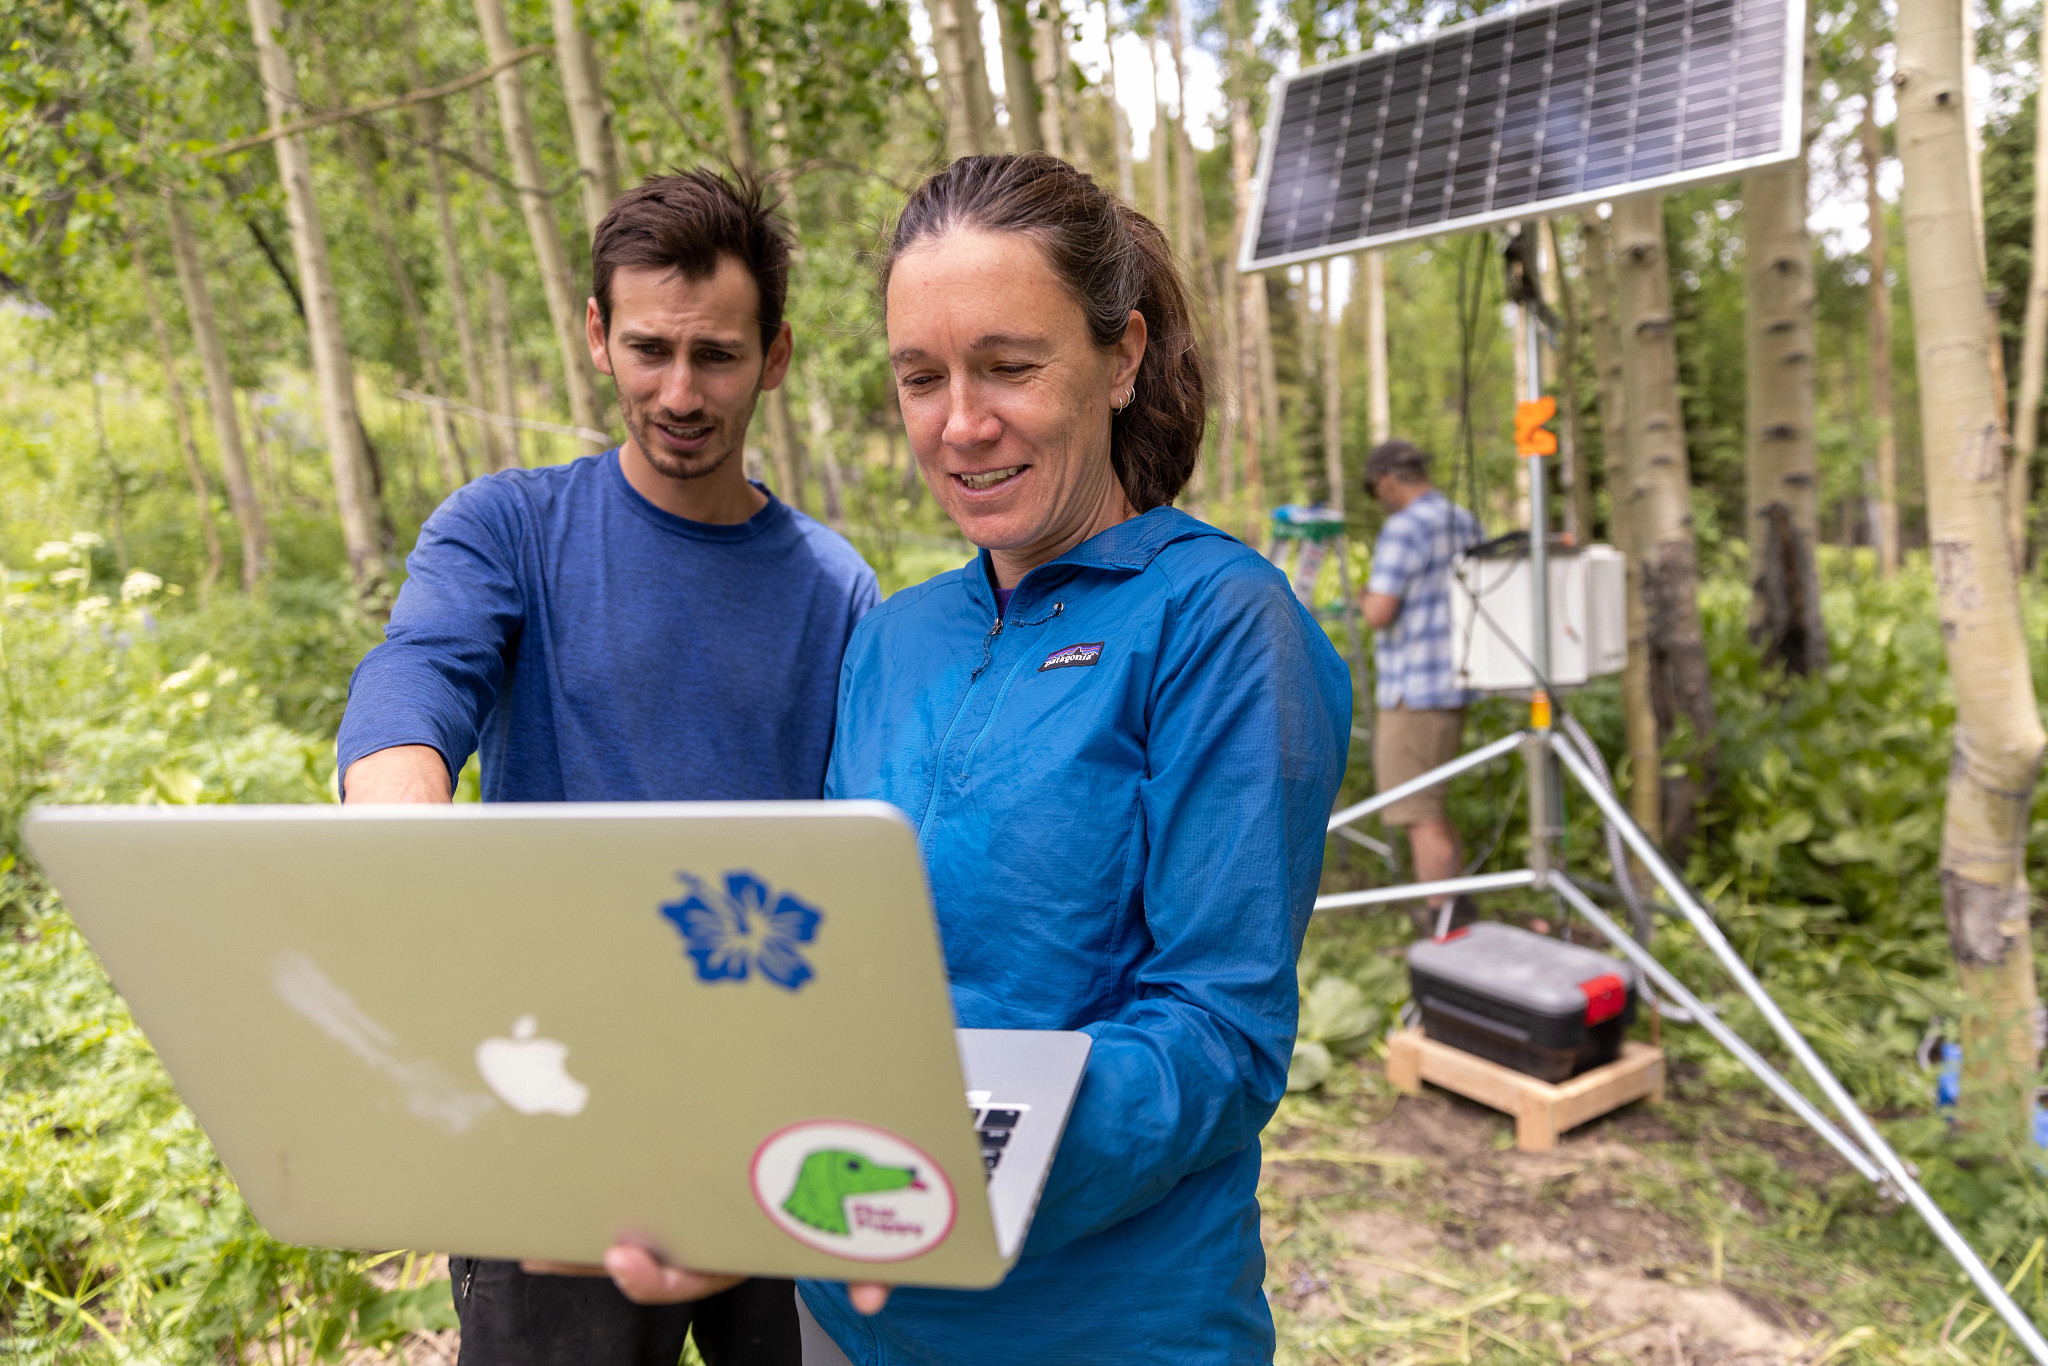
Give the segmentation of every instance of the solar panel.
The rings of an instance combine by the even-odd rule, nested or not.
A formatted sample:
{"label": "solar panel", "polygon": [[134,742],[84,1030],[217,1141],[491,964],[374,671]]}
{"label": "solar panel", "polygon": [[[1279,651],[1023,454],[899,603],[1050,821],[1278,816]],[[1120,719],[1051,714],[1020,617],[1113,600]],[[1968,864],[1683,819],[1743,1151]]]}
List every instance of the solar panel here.
{"label": "solar panel", "polygon": [[1406,46],[1342,59],[1276,80],[1240,266],[1253,271],[1583,205],[1619,195],[1720,179],[1799,156],[1803,0],[1554,0],[1467,22]]}

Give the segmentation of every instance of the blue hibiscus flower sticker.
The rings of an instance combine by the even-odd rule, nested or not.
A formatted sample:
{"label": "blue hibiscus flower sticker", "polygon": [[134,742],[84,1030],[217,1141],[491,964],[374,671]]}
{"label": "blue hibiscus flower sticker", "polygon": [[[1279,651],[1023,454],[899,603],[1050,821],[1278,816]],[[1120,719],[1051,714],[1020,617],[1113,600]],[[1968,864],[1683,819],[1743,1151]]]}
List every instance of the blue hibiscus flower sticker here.
{"label": "blue hibiscus flower sticker", "polygon": [[745,980],[752,970],[786,990],[796,991],[814,975],[798,946],[812,942],[823,913],[786,891],[778,894],[749,871],[727,871],[722,891],[689,873],[677,874],[689,894],[660,908],[663,916],[672,922],[687,944],[686,955],[694,961],[701,981]]}

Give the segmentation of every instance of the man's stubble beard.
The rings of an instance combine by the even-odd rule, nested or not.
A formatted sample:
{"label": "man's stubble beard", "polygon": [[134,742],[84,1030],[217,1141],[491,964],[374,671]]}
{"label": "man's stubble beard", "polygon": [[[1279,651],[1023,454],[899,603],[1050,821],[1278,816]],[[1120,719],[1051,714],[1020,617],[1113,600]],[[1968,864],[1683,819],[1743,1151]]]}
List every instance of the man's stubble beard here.
{"label": "man's stubble beard", "polygon": [[[724,467],[734,455],[743,451],[747,425],[743,424],[732,440],[713,455],[708,455],[696,461],[679,460],[656,445],[649,435],[653,422],[644,409],[637,409],[624,397],[613,375],[615,398],[625,425],[649,465],[661,476],[682,482],[708,477]],[[744,410],[750,419],[762,392],[758,382]],[[723,432],[724,423],[713,422],[714,429]]]}

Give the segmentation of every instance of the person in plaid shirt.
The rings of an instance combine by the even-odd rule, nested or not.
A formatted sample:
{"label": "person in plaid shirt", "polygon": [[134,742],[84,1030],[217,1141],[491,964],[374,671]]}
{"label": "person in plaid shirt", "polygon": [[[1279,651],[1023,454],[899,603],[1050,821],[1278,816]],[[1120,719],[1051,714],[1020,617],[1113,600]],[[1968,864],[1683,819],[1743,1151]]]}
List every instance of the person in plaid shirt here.
{"label": "person in plaid shirt", "polygon": [[[1481,527],[1474,514],[1453,503],[1429,481],[1429,456],[1407,440],[1393,440],[1377,446],[1368,456],[1363,485],[1391,512],[1376,540],[1362,613],[1375,631],[1377,721],[1374,734],[1374,777],[1381,792],[1452,760],[1460,750],[1464,710],[1472,695],[1458,685],[1453,648],[1450,596],[1453,557],[1481,541]],[[1405,829],[1415,878],[1426,882],[1458,876],[1463,858],[1459,838],[1446,813],[1442,784],[1393,803],[1381,813],[1386,826]],[[1419,933],[1437,933],[1445,898],[1435,898],[1415,916]],[[1469,897],[1458,897],[1450,924],[1463,924],[1477,917]]]}

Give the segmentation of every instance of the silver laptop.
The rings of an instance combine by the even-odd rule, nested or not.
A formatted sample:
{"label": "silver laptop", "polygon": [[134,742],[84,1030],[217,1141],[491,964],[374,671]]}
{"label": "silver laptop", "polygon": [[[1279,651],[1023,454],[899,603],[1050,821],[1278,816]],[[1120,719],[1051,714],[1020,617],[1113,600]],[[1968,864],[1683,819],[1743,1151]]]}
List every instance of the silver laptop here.
{"label": "silver laptop", "polygon": [[981,1288],[998,1282],[1018,1257],[1085,1064],[1090,1039],[1077,1032],[956,1030],[933,914],[913,831],[895,807],[869,802],[39,809],[28,817],[25,836],[261,1222],[279,1239],[312,1245],[593,1261],[617,1238],[639,1240],[680,1265],[710,1271]]}

